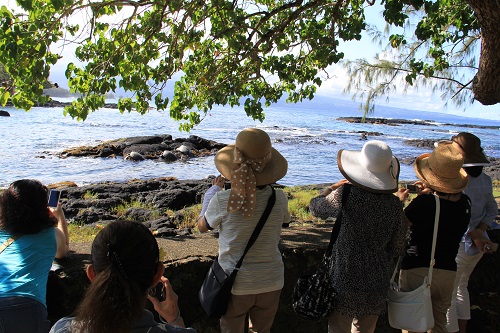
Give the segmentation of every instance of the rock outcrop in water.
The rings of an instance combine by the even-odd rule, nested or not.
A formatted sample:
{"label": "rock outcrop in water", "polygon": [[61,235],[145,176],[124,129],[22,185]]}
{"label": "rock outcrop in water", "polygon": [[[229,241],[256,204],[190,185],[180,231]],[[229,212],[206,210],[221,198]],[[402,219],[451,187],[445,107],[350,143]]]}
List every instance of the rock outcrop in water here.
{"label": "rock outcrop in water", "polygon": [[144,136],[124,138],[107,141],[94,146],[84,146],[67,149],[57,155],[62,158],[73,157],[91,157],[112,158],[119,157],[139,161],[145,159],[158,159],[167,162],[173,162],[179,160],[183,161],[193,157],[198,157],[210,155],[214,155],[220,149],[227,145],[210,140],[204,139],[198,136],[192,135],[187,138],[179,138],[173,139],[171,135],[167,134],[166,135]]}

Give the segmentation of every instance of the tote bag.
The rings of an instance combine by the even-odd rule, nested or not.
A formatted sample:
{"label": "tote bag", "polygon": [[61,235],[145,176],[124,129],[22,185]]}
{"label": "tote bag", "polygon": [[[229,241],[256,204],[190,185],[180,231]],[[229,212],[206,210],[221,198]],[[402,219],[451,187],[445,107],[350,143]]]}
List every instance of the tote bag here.
{"label": "tote bag", "polygon": [[324,257],[317,270],[314,274],[300,276],[294,288],[292,296],[292,306],[295,312],[300,316],[309,319],[319,319],[327,316],[333,312],[336,293],[333,287],[333,282],[330,276],[330,257],[324,256]]}
{"label": "tote bag", "polygon": [[434,320],[432,308],[431,293],[430,289],[432,278],[432,272],[434,264],[434,257],[440,210],[440,204],[439,199],[435,194],[436,209],[434,225],[433,240],[431,251],[431,259],[428,276],[425,277],[422,285],[415,290],[406,292],[400,291],[395,280],[395,276],[400,264],[401,258],[399,259],[391,279],[390,287],[388,293],[388,317],[390,326],[397,329],[420,332],[425,332],[434,327]]}
{"label": "tote bag", "polygon": [[425,277],[422,285],[418,288],[412,291],[406,292],[399,291],[396,285],[395,289],[391,288],[388,293],[388,315],[390,327],[418,332],[425,332],[434,326],[434,320],[432,306],[430,287],[430,283],[428,283],[428,277]]}
{"label": "tote bag", "polygon": [[[316,271],[310,275],[303,275],[298,278],[292,294],[292,306],[294,311],[300,316],[307,319],[320,319],[328,316],[333,312],[334,308],[336,293],[333,286],[333,281],[330,272],[330,266],[333,246],[339,233],[342,219],[342,210],[340,210],[331,233],[330,241],[324,256]],[[348,195],[351,189],[351,185],[345,184],[342,195],[342,207],[345,203]]]}

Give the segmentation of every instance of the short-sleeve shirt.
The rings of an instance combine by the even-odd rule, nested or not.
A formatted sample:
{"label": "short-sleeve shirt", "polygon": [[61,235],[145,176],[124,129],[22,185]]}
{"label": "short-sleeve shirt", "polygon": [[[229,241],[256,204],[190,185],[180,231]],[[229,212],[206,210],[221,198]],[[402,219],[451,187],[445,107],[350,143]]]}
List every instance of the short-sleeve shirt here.
{"label": "short-sleeve shirt", "polygon": [[[278,247],[283,223],[290,223],[290,217],[288,209],[288,201],[283,191],[276,189],[276,202],[266,222],[257,239],[246,255],[244,259],[233,286],[232,293],[238,295],[258,294],[282,289],[284,284],[284,269],[281,254]],[[272,192],[270,185],[256,190],[256,202],[253,217],[245,217],[239,212],[228,213],[227,206],[230,190],[222,191],[215,194],[211,200],[205,214],[206,219],[211,228],[219,227],[219,262],[222,268],[228,273],[232,272],[241,256],[249,239],[265,209]]]}
{"label": "short-sleeve shirt", "polygon": [[[35,234],[29,234],[23,235],[17,239],[3,251],[0,257],[0,297],[15,297],[15,296],[32,298],[46,306],[46,288],[49,272],[56,253],[57,247],[54,228],[50,227]],[[0,244],[4,242],[12,236],[7,233],[0,230]]]}
{"label": "short-sleeve shirt", "polygon": [[[132,329],[131,333],[197,333],[194,329],[190,328],[186,328],[176,327],[168,324],[164,324],[155,322],[152,313],[147,310],[144,310],[144,314],[140,320],[135,323]],[[54,324],[49,333],[82,333],[78,329],[72,330],[77,323],[74,317],[64,317]]]}
{"label": "short-sleeve shirt", "polygon": [[[471,212],[470,199],[463,193],[461,199],[457,201],[451,201],[440,198],[440,212],[438,229],[435,252],[435,268],[453,271],[457,269],[455,260],[462,237],[467,228],[470,220]],[[417,195],[405,209],[406,216],[411,223],[410,231],[411,231],[409,244],[406,250],[406,254],[401,265],[401,269],[408,269],[422,267],[429,267],[433,237],[435,214],[436,205],[434,195]]]}

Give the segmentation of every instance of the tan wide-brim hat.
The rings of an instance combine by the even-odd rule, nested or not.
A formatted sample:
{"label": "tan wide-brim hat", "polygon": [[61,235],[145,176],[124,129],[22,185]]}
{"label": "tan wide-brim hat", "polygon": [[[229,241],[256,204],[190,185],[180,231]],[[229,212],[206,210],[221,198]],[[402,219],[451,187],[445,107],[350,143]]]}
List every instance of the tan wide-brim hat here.
{"label": "tan wide-brim hat", "polygon": [[226,179],[231,180],[234,163],[235,148],[239,149],[245,157],[252,159],[261,159],[270,152],[271,154],[270,160],[266,163],[264,169],[260,172],[254,172],[257,186],[275,183],[286,175],[288,167],[287,161],[276,149],[272,147],[270,137],[265,131],[255,128],[246,128],[239,133],[236,138],[236,142],[221,149],[217,153],[214,160],[217,169]]}
{"label": "tan wide-brim hat", "polygon": [[363,188],[371,192],[380,193],[392,193],[398,191],[398,181],[400,169],[399,161],[392,153],[391,149],[385,142],[377,140],[372,140],[365,143],[361,151],[357,151],[339,150],[337,158],[338,168],[345,178],[356,186]]}
{"label": "tan wide-brim hat", "polygon": [[466,167],[473,166],[484,166],[489,164],[490,162],[484,153],[483,149],[481,147],[481,142],[479,138],[473,134],[466,132],[461,132],[457,135],[452,137],[452,141],[456,143],[462,148],[464,156],[464,165],[462,165]]}
{"label": "tan wide-brim hat", "polygon": [[432,153],[426,153],[421,155],[416,159],[414,167],[416,173],[419,178],[426,182],[429,187],[439,192],[448,193],[458,193],[465,189],[468,183],[468,177],[466,172],[462,167],[464,159],[462,153],[450,143],[436,146]]}

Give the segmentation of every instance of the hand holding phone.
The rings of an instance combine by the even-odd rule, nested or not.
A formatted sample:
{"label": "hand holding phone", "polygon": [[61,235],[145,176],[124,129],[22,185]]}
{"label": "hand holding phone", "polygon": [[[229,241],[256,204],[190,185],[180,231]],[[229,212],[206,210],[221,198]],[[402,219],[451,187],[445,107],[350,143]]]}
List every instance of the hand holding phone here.
{"label": "hand holding phone", "polygon": [[48,202],[48,206],[53,208],[57,208],[60,197],[60,193],[62,193],[58,190],[51,189],[50,192]]}
{"label": "hand holding phone", "polygon": [[406,184],[405,186],[407,190],[409,190],[410,193],[418,193],[420,189],[417,185],[411,184]]}
{"label": "hand holding phone", "polygon": [[159,282],[157,285],[149,290],[149,295],[158,299],[158,301],[162,302],[165,301],[166,297],[166,292],[165,287],[163,282]]}

